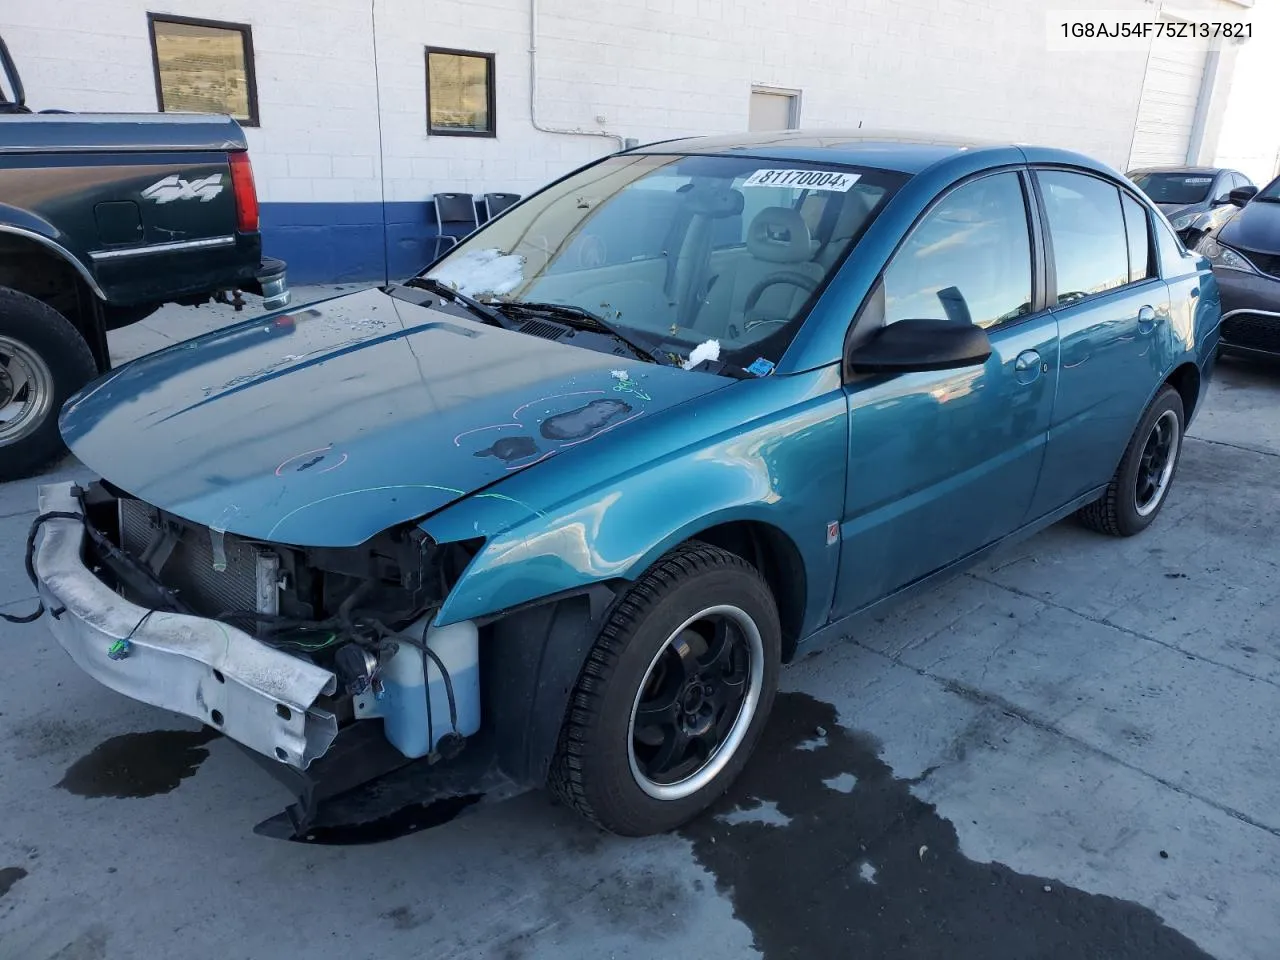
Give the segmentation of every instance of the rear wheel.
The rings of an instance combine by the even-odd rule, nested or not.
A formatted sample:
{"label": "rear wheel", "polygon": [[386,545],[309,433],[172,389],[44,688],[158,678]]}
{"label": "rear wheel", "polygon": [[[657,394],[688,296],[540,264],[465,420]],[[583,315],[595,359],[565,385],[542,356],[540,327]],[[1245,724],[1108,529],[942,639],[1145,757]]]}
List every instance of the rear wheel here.
{"label": "rear wheel", "polygon": [[588,657],[570,704],[548,782],[553,792],[587,818],[614,833],[639,836],[671,830],[697,815],[725,791],[745,765],[766,721],[776,689],[781,647],[780,626],[772,594],[756,569],[735,554],[696,541],[668,553],[632,587],[616,607]]}
{"label": "rear wheel", "polygon": [[67,318],[46,304],[22,293],[0,287],[0,482],[24,477],[40,469],[65,451],[57,426],[58,412],[68,397],[94,377],[98,370],[87,343]]}
{"label": "rear wheel", "polygon": [[1099,500],[1081,509],[1077,515],[1083,524],[1095,530],[1117,536],[1132,536],[1151,524],[1165,503],[1181,453],[1185,422],[1184,407],[1179,393],[1172,386],[1165,386],[1153,401],[1139,424],[1105,493]]}

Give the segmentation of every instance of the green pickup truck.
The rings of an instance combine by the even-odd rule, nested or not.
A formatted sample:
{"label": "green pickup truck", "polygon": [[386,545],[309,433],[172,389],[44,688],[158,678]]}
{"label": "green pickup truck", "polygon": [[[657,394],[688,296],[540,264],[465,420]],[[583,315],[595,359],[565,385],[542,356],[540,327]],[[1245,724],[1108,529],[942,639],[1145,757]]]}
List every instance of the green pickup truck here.
{"label": "green pickup truck", "polygon": [[106,332],[141,320],[165,303],[192,304],[231,297],[238,307],[240,290],[259,295],[268,309],[285,306],[289,299],[284,262],[262,257],[255,186],[243,131],[230,117],[188,114],[78,114],[59,111],[34,112],[26,106],[22,83],[7,48],[0,39],[0,482],[32,474],[64,452],[56,421],[64,399],[109,367]]}

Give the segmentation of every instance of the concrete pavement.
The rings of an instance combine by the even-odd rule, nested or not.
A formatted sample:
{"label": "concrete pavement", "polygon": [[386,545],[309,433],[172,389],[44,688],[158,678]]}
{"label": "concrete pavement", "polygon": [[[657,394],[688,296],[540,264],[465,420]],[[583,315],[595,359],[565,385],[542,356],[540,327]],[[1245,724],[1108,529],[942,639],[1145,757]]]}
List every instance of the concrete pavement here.
{"label": "concrete pavement", "polygon": [[[1280,374],[1226,362],[1191,436],[1167,507],[1153,528],[1133,540],[1110,540],[1065,522],[789,668],[765,745],[718,811],[676,835],[634,842],[601,835],[537,792],[485,806],[440,826],[367,845],[297,844],[256,837],[251,826],[284,806],[284,793],[237,749],[183,719],[132,703],[86,678],[54,643],[44,626],[0,626],[0,960],[161,957],[544,958],[769,957],[1215,957],[1221,960],[1271,960],[1280,955],[1280,767],[1280,639],[1276,625],[1280,556],[1275,534],[1280,507]],[[0,486],[0,610],[25,610],[33,594],[21,570],[21,540],[33,514],[35,480]],[[117,334],[112,347],[125,356],[161,343],[138,328]],[[165,314],[147,323],[175,334],[197,321]],[[409,815],[388,834],[419,826]]]}

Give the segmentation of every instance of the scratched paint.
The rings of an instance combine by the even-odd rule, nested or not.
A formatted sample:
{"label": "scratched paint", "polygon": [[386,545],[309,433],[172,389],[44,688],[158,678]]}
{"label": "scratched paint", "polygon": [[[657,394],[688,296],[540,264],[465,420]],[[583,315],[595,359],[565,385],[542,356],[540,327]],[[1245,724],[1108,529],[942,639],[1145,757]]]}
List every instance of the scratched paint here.
{"label": "scratched paint", "polygon": [[[475,457],[493,457],[504,461],[506,471],[518,470],[544,461],[563,449],[577,445],[640,416],[628,402],[608,397],[605,390],[583,390],[551,395],[523,403],[513,409],[511,421],[486,425],[461,432],[453,438],[454,445],[460,447],[464,438],[507,430],[527,431],[517,436],[501,437],[474,451]],[[616,384],[615,389],[630,393],[638,399],[652,399],[630,377],[626,370],[615,370],[610,372]],[[553,413],[560,400],[586,397],[598,398],[571,409]],[[542,450],[527,432],[535,429],[545,439],[557,444],[550,450]],[[532,410],[535,423],[525,423]]]}
{"label": "scratched paint", "polygon": [[540,426],[540,434],[547,439],[562,441],[579,440],[596,433],[616,418],[631,412],[633,408],[624,401],[612,399],[596,399],[577,409],[549,417]]}
{"label": "scratched paint", "polygon": [[287,472],[303,472],[311,470],[315,467],[324,464],[323,468],[314,472],[318,474],[326,473],[338,468],[347,462],[349,454],[342,452],[329,459],[334,450],[331,444],[326,446],[305,451],[287,458],[278,465],[274,472],[276,477],[282,477]]}
{"label": "scratched paint", "polygon": [[509,463],[536,455],[539,451],[535,441],[529,436],[522,435],[514,437],[504,437],[494,441],[490,447],[476,451],[474,455],[478,457],[492,456]]}

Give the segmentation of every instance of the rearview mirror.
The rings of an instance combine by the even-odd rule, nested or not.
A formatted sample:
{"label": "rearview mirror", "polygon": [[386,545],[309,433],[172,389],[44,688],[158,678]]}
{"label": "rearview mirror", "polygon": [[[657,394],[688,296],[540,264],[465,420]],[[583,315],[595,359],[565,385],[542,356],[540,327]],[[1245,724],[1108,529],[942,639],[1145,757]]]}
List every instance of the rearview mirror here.
{"label": "rearview mirror", "polygon": [[976,325],[941,319],[905,319],[880,328],[869,339],[849,350],[845,358],[847,369],[860,372],[894,373],[951,369],[983,364],[993,351],[986,331]]}
{"label": "rearview mirror", "polygon": [[1232,189],[1228,196],[1229,202],[1239,207],[1243,207],[1259,192],[1257,186],[1245,186]]}

